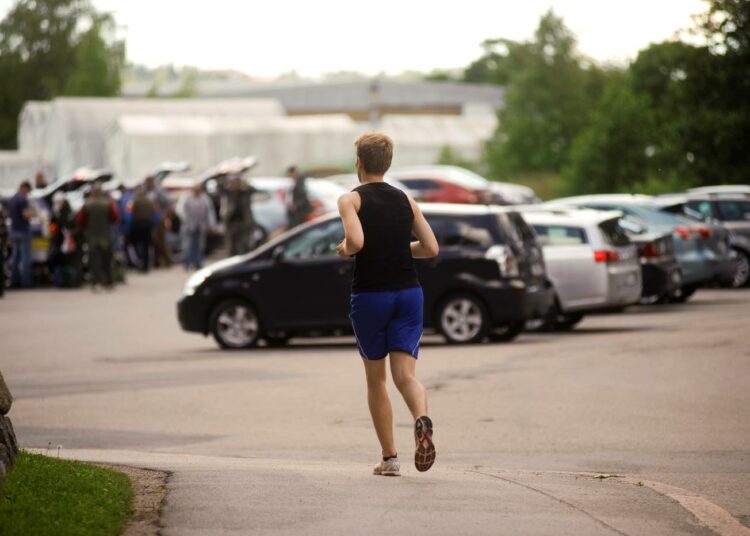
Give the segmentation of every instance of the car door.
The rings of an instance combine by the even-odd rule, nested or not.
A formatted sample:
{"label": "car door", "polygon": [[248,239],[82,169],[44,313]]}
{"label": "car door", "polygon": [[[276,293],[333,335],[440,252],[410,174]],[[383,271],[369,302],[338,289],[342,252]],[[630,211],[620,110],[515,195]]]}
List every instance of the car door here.
{"label": "car door", "polygon": [[279,246],[275,252],[276,264],[267,276],[266,300],[275,303],[274,325],[278,328],[336,328],[349,326],[349,301],[353,264],[353,259],[340,259],[336,252],[336,246],[344,237],[343,227],[339,218],[320,223],[297,234]]}

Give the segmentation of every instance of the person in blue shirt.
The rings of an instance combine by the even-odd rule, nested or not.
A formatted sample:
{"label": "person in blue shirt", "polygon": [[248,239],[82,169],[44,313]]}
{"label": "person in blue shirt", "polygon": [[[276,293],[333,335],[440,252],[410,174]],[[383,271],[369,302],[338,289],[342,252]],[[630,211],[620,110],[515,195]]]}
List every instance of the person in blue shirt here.
{"label": "person in blue shirt", "polygon": [[10,199],[8,206],[11,223],[10,231],[12,252],[11,257],[11,286],[18,287],[30,287],[32,283],[32,272],[31,249],[32,237],[30,221],[33,214],[28,201],[28,195],[31,190],[31,184],[27,181],[23,181],[16,194]]}

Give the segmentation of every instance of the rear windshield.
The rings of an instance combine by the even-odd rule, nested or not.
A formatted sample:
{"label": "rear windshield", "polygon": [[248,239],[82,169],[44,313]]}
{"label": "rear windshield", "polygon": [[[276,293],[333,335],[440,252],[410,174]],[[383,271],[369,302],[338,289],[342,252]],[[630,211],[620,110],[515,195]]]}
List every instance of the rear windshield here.
{"label": "rear windshield", "polygon": [[544,245],[555,246],[577,245],[589,243],[585,230],[578,227],[558,225],[540,225],[533,226],[540,240]]}
{"label": "rear windshield", "polygon": [[501,243],[496,232],[492,227],[492,219],[486,216],[435,216],[425,215],[440,245],[445,246],[464,246],[482,248],[488,248],[494,244]]}
{"label": "rear windshield", "polygon": [[618,222],[619,219],[611,219],[603,222],[599,224],[599,228],[605,240],[611,245],[617,247],[626,246],[630,244],[631,242],[625,231],[621,228]]}

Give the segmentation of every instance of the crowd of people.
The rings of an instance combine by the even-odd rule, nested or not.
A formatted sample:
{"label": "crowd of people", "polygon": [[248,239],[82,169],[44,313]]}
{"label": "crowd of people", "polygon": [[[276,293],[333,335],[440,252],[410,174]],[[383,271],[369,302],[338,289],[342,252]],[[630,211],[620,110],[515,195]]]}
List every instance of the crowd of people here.
{"label": "crowd of people", "polygon": [[[94,182],[87,193],[82,207],[75,211],[64,193],[56,192],[44,209],[48,211],[47,232],[40,233],[50,239],[43,264],[45,278],[57,287],[77,287],[88,281],[94,290],[112,290],[117,282],[124,281],[126,268],[137,269],[144,273],[155,267],[169,267],[174,263],[173,254],[179,252],[180,260],[186,270],[202,268],[208,239],[221,223],[228,253],[232,256],[249,252],[255,245],[255,224],[252,208],[252,195],[257,192],[238,174],[228,174],[223,180],[215,197],[209,195],[198,181],[179,203],[150,175],[133,190],[120,185],[116,191],[107,193],[100,182]],[[32,246],[34,236],[32,224],[40,207],[31,202],[30,195],[34,188],[29,181],[24,181],[5,204],[0,202],[0,297],[6,288],[30,288],[37,282]],[[289,227],[302,223],[312,209],[305,187],[305,176],[292,165],[286,173],[295,181],[289,196],[288,217]],[[46,184],[37,174],[34,187],[43,188]]]}

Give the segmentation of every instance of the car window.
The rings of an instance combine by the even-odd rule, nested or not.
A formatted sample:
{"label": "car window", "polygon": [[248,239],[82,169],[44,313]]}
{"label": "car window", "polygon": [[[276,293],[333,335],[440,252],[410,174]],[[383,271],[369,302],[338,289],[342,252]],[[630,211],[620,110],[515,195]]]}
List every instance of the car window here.
{"label": "car window", "polygon": [[746,201],[717,201],[717,207],[723,221],[743,221],[750,220],[750,202]]}
{"label": "car window", "polygon": [[288,260],[292,259],[301,260],[336,255],[336,246],[344,237],[343,225],[339,219],[335,219],[308,229],[292,238],[284,245],[283,258]]}
{"label": "car window", "polygon": [[491,229],[492,221],[489,217],[479,216],[433,216],[425,215],[440,245],[445,246],[463,246],[483,248],[487,248],[498,242]]}
{"label": "car window", "polygon": [[684,211],[688,216],[692,215],[687,211],[690,210],[698,213],[704,218],[713,218],[713,213],[710,201],[700,201],[690,201],[685,204]]}
{"label": "car window", "polygon": [[626,246],[630,244],[631,242],[629,238],[623,229],[619,224],[619,218],[605,221],[599,224],[599,228],[605,240],[611,245],[617,247]]}
{"label": "car window", "polygon": [[430,179],[400,179],[408,188],[417,191],[434,189],[438,189],[442,186],[438,182]]}
{"label": "car window", "polygon": [[533,226],[541,242],[545,245],[553,246],[576,245],[589,243],[585,230],[579,227],[556,225],[543,225],[539,224]]}

